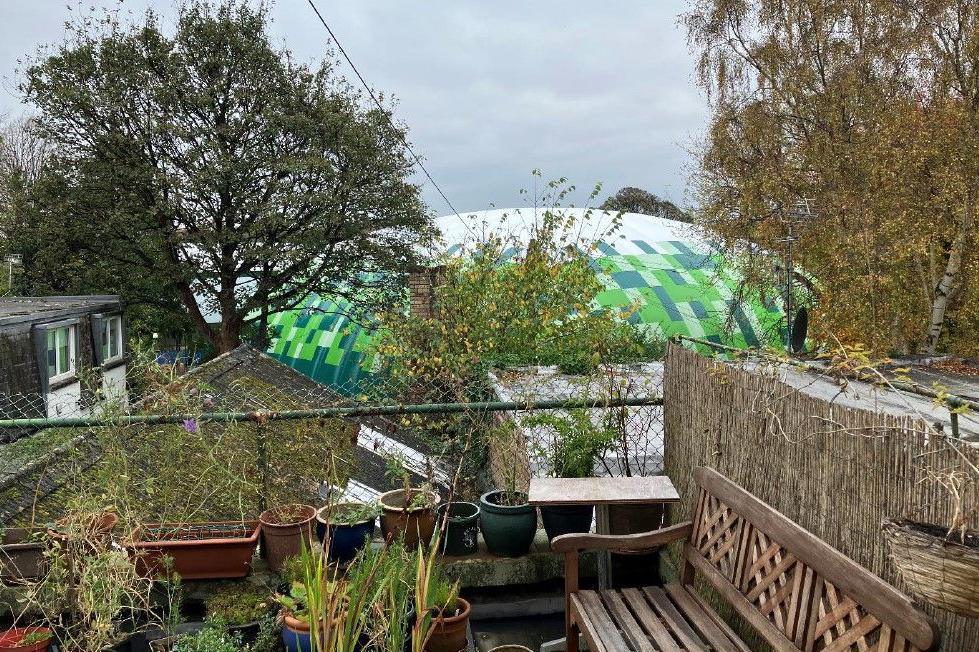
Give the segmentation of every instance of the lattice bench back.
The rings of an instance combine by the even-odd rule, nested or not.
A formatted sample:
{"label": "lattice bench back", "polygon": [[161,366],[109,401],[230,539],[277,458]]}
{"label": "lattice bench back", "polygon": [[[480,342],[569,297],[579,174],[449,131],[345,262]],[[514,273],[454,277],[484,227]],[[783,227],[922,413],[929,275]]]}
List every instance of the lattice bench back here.
{"label": "lattice bench back", "polygon": [[912,605],[906,596],[716,471],[701,467],[693,472],[699,491],[693,518],[693,532],[684,547],[684,583],[690,583],[696,570],[778,651],[813,651],[874,650],[882,652],[913,652],[933,649],[939,636],[932,622]]}

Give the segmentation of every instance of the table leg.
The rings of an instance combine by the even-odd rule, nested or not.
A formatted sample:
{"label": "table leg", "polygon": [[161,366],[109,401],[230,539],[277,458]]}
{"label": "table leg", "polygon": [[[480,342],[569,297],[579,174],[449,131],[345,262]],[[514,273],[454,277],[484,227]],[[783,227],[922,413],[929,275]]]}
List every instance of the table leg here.
{"label": "table leg", "polygon": [[[598,585],[601,590],[610,589],[612,580],[611,575],[611,559],[609,551],[597,551],[597,565]],[[596,533],[601,534],[610,534],[609,508],[608,505],[596,505]]]}

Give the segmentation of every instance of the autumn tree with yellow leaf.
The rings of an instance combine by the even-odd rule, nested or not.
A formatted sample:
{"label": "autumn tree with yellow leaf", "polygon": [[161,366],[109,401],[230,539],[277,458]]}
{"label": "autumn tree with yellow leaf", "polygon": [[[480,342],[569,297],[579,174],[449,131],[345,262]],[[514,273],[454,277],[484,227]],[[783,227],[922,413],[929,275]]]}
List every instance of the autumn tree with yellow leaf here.
{"label": "autumn tree with yellow leaf", "polygon": [[698,0],[684,18],[691,45],[699,53],[698,80],[708,94],[713,115],[702,147],[696,184],[701,222],[730,249],[742,252],[747,278],[770,283],[771,252],[781,252],[792,207],[802,199],[814,199],[815,215],[797,229],[797,262],[814,281],[815,303],[812,311],[817,334],[831,332],[845,341],[864,342],[877,351],[979,353],[979,264],[976,207],[979,196],[979,4],[968,0],[752,0]]}

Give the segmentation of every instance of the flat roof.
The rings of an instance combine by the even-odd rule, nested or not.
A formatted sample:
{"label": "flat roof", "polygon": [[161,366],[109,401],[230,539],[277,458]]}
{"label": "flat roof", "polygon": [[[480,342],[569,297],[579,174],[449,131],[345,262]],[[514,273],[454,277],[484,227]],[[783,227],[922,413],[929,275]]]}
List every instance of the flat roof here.
{"label": "flat roof", "polygon": [[10,297],[0,298],[0,325],[4,325],[49,319],[102,309],[112,310],[121,307],[120,297],[116,295],[85,295],[81,296]]}

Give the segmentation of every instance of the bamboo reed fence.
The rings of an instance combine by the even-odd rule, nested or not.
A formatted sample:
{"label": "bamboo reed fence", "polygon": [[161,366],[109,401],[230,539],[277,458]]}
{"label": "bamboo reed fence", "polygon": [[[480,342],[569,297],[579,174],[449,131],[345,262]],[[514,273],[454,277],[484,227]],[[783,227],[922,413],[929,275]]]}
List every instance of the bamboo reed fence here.
{"label": "bamboo reed fence", "polygon": [[[907,592],[887,554],[880,526],[887,516],[948,525],[952,520],[955,507],[947,492],[935,480],[937,474],[960,470],[970,479],[962,488],[962,503],[973,510],[966,525],[976,530],[979,489],[968,464],[979,466],[979,448],[941,436],[918,415],[884,414],[842,406],[804,393],[768,374],[709,358],[671,342],[667,353],[664,384],[665,470],[679,490],[687,514],[695,494],[691,471],[698,464],[715,468],[873,572]],[[957,615],[919,602],[920,606],[935,619],[943,634],[943,650],[979,650],[979,619]]]}

